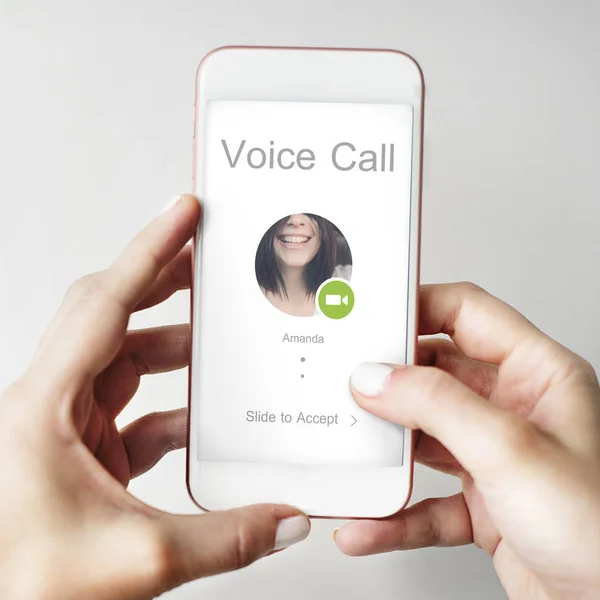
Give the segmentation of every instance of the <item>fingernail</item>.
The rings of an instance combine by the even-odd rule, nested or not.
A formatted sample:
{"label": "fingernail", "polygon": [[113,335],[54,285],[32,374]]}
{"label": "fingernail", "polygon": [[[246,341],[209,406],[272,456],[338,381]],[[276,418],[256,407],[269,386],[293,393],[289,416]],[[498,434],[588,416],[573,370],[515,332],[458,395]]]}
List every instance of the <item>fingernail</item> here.
{"label": "fingernail", "polygon": [[177,196],[167,203],[167,205],[163,208],[162,213],[168,212],[171,209],[182,199],[182,195]]}
{"label": "fingernail", "polygon": [[351,385],[359,394],[369,397],[379,396],[386,386],[390,376],[394,369],[388,365],[377,363],[361,363],[354,371],[351,376]]}
{"label": "fingernail", "polygon": [[279,550],[290,546],[303,540],[308,536],[310,529],[310,524],[308,518],[302,515],[287,518],[280,521],[277,527],[274,546],[273,550]]}
{"label": "fingernail", "polygon": [[335,528],[332,533],[334,542],[335,542],[337,534],[337,533],[339,530],[339,528]]}

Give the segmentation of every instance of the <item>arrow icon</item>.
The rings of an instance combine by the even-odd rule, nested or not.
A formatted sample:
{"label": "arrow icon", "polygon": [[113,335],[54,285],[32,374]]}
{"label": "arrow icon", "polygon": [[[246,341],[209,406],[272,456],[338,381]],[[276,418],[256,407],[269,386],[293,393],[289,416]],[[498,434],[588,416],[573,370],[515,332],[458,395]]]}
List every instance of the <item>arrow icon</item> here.
{"label": "arrow icon", "polygon": [[357,422],[357,420],[351,413],[350,417],[351,416],[353,420],[353,423],[351,425],[352,428]]}

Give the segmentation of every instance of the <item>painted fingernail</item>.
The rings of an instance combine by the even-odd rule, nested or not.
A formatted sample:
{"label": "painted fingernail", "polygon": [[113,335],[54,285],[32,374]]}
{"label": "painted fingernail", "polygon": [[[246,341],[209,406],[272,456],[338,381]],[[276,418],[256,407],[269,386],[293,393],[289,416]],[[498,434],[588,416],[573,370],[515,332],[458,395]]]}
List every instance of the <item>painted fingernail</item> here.
{"label": "painted fingernail", "polygon": [[388,365],[377,363],[361,363],[354,371],[351,376],[351,385],[359,394],[369,397],[379,396],[386,386],[390,376],[394,369]]}
{"label": "painted fingernail", "polygon": [[167,212],[171,209],[182,199],[182,195],[178,195],[169,202],[167,204],[164,208],[162,212],[163,213]]}
{"label": "painted fingernail", "polygon": [[310,529],[310,523],[307,517],[300,515],[287,518],[280,521],[277,527],[274,546],[273,550],[279,550],[290,546],[303,540],[308,536]]}

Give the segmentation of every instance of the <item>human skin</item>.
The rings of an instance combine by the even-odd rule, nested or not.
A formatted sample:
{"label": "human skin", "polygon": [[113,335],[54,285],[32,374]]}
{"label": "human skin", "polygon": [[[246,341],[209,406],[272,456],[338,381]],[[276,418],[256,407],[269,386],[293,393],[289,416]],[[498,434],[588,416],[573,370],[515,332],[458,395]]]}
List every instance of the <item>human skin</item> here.
{"label": "human skin", "polygon": [[[127,333],[130,312],[153,306],[189,284],[190,254],[184,244],[194,231],[200,210],[196,200],[187,196],[147,228],[108,270],[77,281],[42,340],[29,368],[0,400],[0,516],[0,598],[122,600],[151,598],[186,581],[240,567],[307,536],[308,519],[292,506],[264,505],[200,516],[173,516],[151,508],[126,493],[128,479],[148,470],[168,451],[185,444],[185,410],[148,415],[119,432],[113,421],[135,392],[143,375],[184,367],[188,360],[189,327],[179,326]],[[359,405],[382,418],[420,430],[415,457],[423,464],[460,477],[464,492],[450,498],[425,500],[386,520],[349,522],[336,533],[336,544],[347,554],[358,555],[429,546],[453,546],[474,542],[489,553],[511,600],[592,600],[600,596],[600,393],[595,373],[588,363],[544,335],[516,311],[473,285],[457,284],[421,288],[420,334],[448,333],[454,341],[424,340],[419,347],[420,368],[365,364],[353,374],[351,389]]]}
{"label": "human skin", "polygon": [[274,240],[274,248],[278,263],[282,269],[293,268],[304,268],[314,258],[318,251],[321,243],[319,228],[311,218],[304,214],[292,214],[278,230]]}
{"label": "human skin", "polygon": [[139,234],[109,269],[80,279],[70,290],[43,338],[27,371],[0,398],[0,598],[39,600],[146,600],[188,581],[241,567],[307,537],[310,527],[308,519],[296,508],[280,505],[260,505],[202,515],[176,516],[151,508],[125,491],[129,480],[151,468],[166,452],[185,445],[186,410],[148,414],[119,432],[114,420],[136,392],[142,376],[185,367],[188,363],[189,326],[185,325],[127,332],[130,313],[158,304],[177,290],[189,287],[191,269],[190,248],[185,246],[195,230],[201,208],[195,198],[186,195]]}
{"label": "human skin", "polygon": [[421,431],[415,448],[416,460],[429,467],[461,478],[462,492],[451,497],[426,499],[385,520],[352,522],[341,527],[334,535],[337,546],[348,555],[362,555],[432,546],[455,546],[474,543],[492,556],[494,566],[510,600],[591,600],[600,598],[600,390],[594,369],[587,362],[547,336],[511,307],[472,284],[426,285],[420,290],[420,335],[444,333],[452,339],[423,339],[418,348],[419,366],[402,367],[369,363],[359,366],[351,377],[351,390],[360,407],[386,420]]}
{"label": "human skin", "polygon": [[274,306],[285,313],[295,316],[313,316],[315,309],[314,295],[308,294],[304,278],[304,269],[313,259],[318,252],[321,244],[321,237],[319,229],[315,222],[305,214],[292,214],[279,229],[273,241],[275,253],[281,274],[285,283],[286,295],[282,296],[268,292],[267,297]]}

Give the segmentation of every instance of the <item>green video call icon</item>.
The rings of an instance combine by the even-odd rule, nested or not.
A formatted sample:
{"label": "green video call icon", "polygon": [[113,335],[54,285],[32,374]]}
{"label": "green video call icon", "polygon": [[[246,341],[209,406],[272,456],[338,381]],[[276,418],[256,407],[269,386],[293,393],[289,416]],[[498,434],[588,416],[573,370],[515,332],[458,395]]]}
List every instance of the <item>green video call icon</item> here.
{"label": "green video call icon", "polygon": [[317,291],[317,303],[319,311],[325,316],[332,319],[342,319],[350,314],[354,306],[354,292],[346,280],[338,278],[332,278],[323,282]]}

